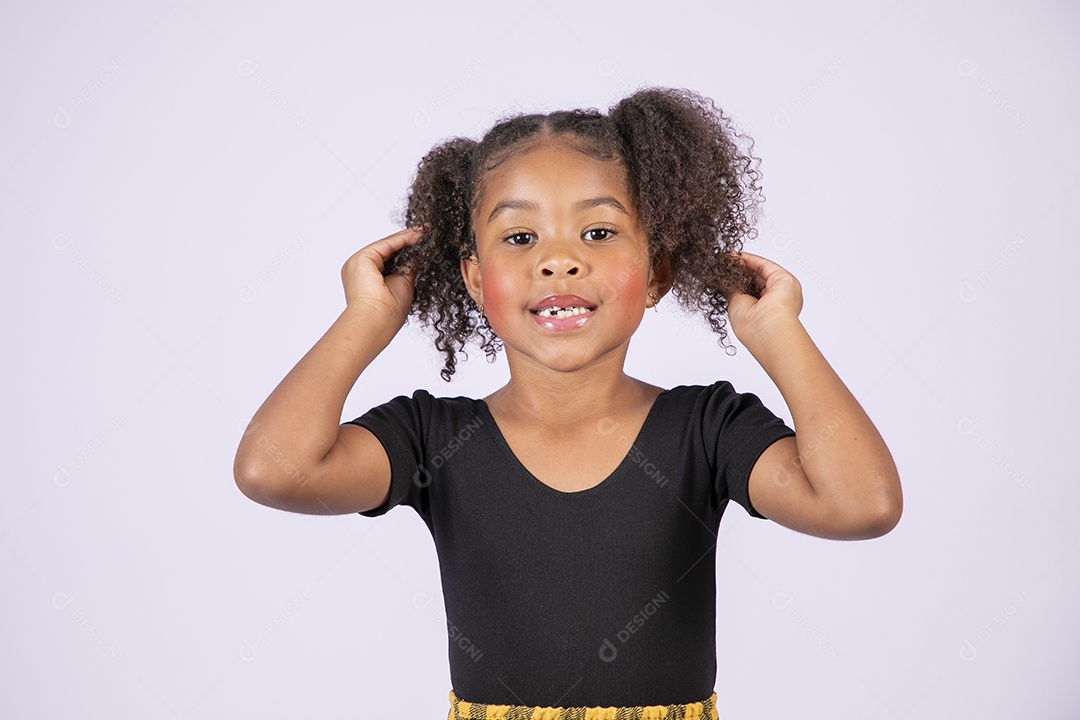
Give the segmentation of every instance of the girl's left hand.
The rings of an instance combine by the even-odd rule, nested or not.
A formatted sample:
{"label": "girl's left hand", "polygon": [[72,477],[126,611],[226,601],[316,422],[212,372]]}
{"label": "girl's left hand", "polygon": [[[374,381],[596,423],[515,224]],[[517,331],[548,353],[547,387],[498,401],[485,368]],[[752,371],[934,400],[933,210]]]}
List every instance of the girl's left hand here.
{"label": "girl's left hand", "polygon": [[758,287],[762,288],[759,299],[738,290],[728,294],[728,315],[732,329],[740,340],[745,344],[747,340],[763,336],[767,327],[775,322],[782,323],[797,319],[803,304],[801,284],[793,275],[779,265],[763,257],[750,253],[736,253],[736,257],[753,273]]}

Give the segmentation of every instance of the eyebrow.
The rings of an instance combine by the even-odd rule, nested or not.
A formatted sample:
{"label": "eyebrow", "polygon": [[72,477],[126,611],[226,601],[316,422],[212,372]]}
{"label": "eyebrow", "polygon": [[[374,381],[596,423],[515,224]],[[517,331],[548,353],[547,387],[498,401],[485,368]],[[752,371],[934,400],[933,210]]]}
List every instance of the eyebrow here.
{"label": "eyebrow", "polygon": [[[488,219],[489,224],[501,212],[505,210],[525,210],[535,212],[539,212],[539,205],[529,200],[514,198],[508,198],[496,203]],[[618,200],[611,196],[599,196],[580,201],[576,205],[577,209],[589,209],[602,206],[609,206],[630,217],[629,212]]]}

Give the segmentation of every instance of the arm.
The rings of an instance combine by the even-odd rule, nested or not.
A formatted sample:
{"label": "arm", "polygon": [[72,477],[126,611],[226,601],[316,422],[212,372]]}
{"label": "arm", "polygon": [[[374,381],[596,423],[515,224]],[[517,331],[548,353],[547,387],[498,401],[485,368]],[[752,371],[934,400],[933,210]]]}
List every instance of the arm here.
{"label": "arm", "polygon": [[241,440],[234,462],[234,478],[240,491],[256,502],[279,509],[312,514],[336,514],[358,512],[379,506],[390,490],[390,466],[384,448],[371,432],[359,426],[339,424],[346,397],[365,368],[388,345],[407,318],[412,298],[412,274],[381,276],[385,261],[398,249],[418,240],[421,234],[407,229],[371,244],[350,257],[341,271],[348,305],[331,327],[276,387],[251,420]]}
{"label": "arm", "polygon": [[866,539],[884,535],[895,527],[902,513],[902,493],[898,472],[888,448],[868,416],[825,359],[797,318],[802,305],[800,284],[780,266],[756,255],[740,254],[746,265],[758,275],[764,288],[760,300],[739,292],[730,299],[729,310],[733,330],[781,391],[792,415],[796,436],[781,439],[762,452],[750,475],[749,489],[752,505],[771,520],[803,533],[833,539]]}

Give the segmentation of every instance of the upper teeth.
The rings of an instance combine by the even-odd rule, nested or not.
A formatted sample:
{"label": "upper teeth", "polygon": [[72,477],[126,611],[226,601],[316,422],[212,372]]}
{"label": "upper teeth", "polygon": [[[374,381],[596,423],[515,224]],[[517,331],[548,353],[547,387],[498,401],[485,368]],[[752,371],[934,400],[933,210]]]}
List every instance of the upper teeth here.
{"label": "upper teeth", "polygon": [[589,311],[588,308],[580,307],[561,308],[552,306],[537,311],[537,314],[551,317],[563,318],[582,314]]}

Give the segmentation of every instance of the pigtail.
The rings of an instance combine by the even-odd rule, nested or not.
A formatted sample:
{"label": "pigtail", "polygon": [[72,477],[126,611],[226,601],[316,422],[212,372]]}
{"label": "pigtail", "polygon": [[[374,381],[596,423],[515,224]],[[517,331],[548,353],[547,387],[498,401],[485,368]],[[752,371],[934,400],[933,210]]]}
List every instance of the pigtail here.
{"label": "pigtail", "polygon": [[414,315],[433,332],[435,346],[446,358],[440,376],[449,383],[457,364],[456,352],[463,352],[465,341],[479,331],[481,338],[480,346],[492,360],[501,344],[484,318],[477,310],[461,276],[460,259],[469,257],[475,248],[470,207],[473,191],[477,142],[466,138],[454,138],[435,147],[421,160],[406,200],[403,221],[407,227],[422,225],[429,229],[420,241],[401,250],[389,259],[385,273],[393,272],[403,266],[411,267],[415,274],[414,292],[410,315]]}
{"label": "pigtail", "polygon": [[[758,161],[751,153],[753,142],[737,132],[729,118],[710,99],[686,89],[647,88],[631,95],[612,107],[609,114],[617,129],[628,170],[632,193],[654,250],[669,253],[675,275],[672,293],[685,308],[702,313],[724,346],[726,335],[727,296],[734,288],[758,296],[752,274],[726,253],[741,251],[744,240],[756,237],[757,206],[760,200]],[[745,152],[738,143],[744,140],[749,141]]]}

